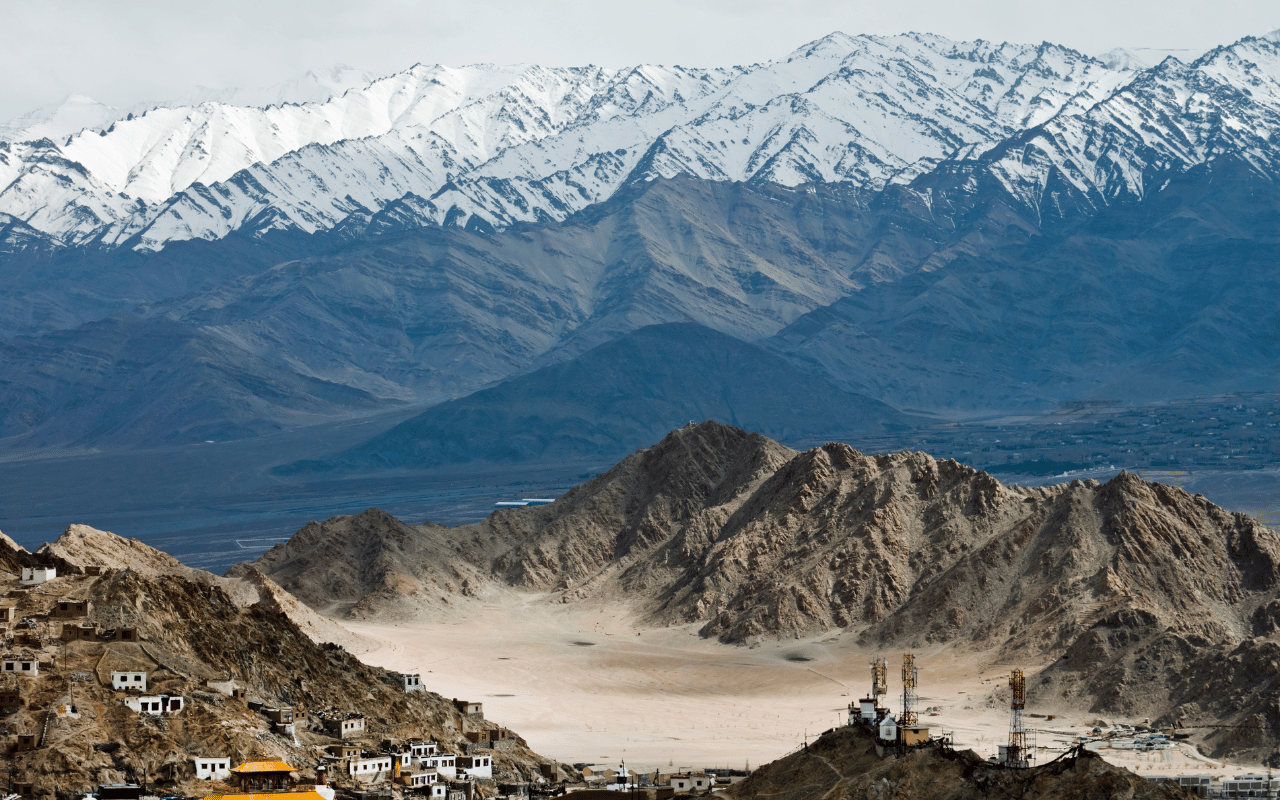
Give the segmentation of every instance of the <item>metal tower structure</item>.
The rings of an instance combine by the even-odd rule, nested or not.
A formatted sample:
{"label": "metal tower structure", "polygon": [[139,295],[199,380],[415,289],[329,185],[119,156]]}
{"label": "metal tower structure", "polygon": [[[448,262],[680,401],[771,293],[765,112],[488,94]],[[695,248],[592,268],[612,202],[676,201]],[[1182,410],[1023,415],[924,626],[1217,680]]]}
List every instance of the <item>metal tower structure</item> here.
{"label": "metal tower structure", "polygon": [[916,687],[918,671],[914,664],[914,655],[908,652],[904,657],[902,672],[903,690],[903,701],[902,710],[898,722],[899,728],[914,726],[918,724]]}
{"label": "metal tower structure", "polygon": [[873,681],[871,697],[875,700],[876,707],[881,707],[881,698],[887,694],[888,687],[887,682],[887,661],[883,658],[876,658],[871,662],[872,678]]}
{"label": "metal tower structure", "polygon": [[1011,694],[1011,710],[1009,740],[1007,749],[1006,764],[1015,767],[1029,767],[1030,754],[1027,744],[1027,734],[1023,721],[1023,714],[1025,707],[1025,680],[1022,670],[1014,669],[1011,673],[1009,683]]}

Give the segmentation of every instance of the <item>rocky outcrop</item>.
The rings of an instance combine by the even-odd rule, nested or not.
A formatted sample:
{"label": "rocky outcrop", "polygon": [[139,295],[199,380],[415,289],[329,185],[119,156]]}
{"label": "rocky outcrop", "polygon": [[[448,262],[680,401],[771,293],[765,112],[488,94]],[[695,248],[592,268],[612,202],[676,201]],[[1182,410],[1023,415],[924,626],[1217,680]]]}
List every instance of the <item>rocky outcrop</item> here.
{"label": "rocky outcrop", "polygon": [[1271,638],[1280,641],[1280,536],[1246,515],[1225,511],[1198,495],[1122,473],[1104,484],[1086,480],[1039,488],[1005,486],[983,471],[913,452],[869,456],[835,442],[799,454],[763,437],[712,422],[683,427],[547,506],[500,510],[482,522],[453,528],[405,525],[378,511],[309,525],[257,564],[318,608],[350,608],[353,615],[403,613],[506,587],[539,592],[552,602],[626,603],[649,625],[699,624],[702,635],[735,643],[844,630],[870,645],[915,647],[943,644],[988,652],[1000,659],[1053,662],[1029,688],[1034,701],[1108,714],[1247,725],[1256,734],[1209,737],[1209,747],[1255,747],[1267,757],[1280,737],[1280,713],[1273,708],[1280,654]]}
{"label": "rocky outcrop", "polygon": [[[141,780],[168,794],[195,796],[200,789],[191,764],[191,753],[217,753],[234,762],[263,757],[287,760],[309,779],[317,746],[331,742],[311,712],[332,710],[363,715],[372,741],[410,735],[434,738],[458,752],[465,748],[463,732],[493,724],[464,718],[449,700],[429,691],[406,693],[398,676],[365,664],[336,643],[318,643],[285,612],[288,598],[257,577],[273,598],[245,605],[235,600],[218,581],[194,581],[180,575],[112,567],[100,575],[68,575],[16,595],[18,617],[31,618],[45,645],[31,648],[42,663],[39,676],[20,680],[21,708],[6,708],[5,727],[11,731],[39,733],[37,749],[12,753],[9,764],[14,783],[33,783],[38,797],[57,788]],[[153,717],[129,710],[109,684],[112,669],[142,670],[148,673],[148,692],[182,697],[185,706],[177,715]],[[60,599],[90,600],[89,621],[102,628],[133,628],[132,641],[106,640],[100,637],[56,642],[58,622],[45,617]],[[294,733],[281,733],[240,699],[226,697],[204,683],[231,677],[265,705],[292,705],[297,715]],[[513,779],[529,780],[541,760],[516,738],[511,749],[496,755],[498,771]],[[93,533],[77,531],[78,541],[96,551]],[[9,577],[0,588],[11,589],[16,581]]]}
{"label": "rocky outcrop", "polygon": [[1247,516],[1226,512],[1199,496],[1123,473],[1102,486],[1092,481],[1037,488],[1005,486],[984,472],[917,452],[869,456],[836,442],[800,454],[758,435],[710,422],[681,428],[548,506],[500,510],[481,522],[456,528],[408,526],[378,511],[311,524],[258,561],[258,567],[317,609],[349,608],[360,614],[434,604],[492,584],[552,592],[560,602],[626,598],[651,625],[702,623],[702,634],[731,642],[848,628],[872,642],[914,645],[953,642],[1024,655],[1060,655],[1069,647],[1113,648],[1097,626],[1112,618],[1124,630],[1142,627],[1235,642],[1268,621],[1266,606],[1280,589],[1280,537]]}
{"label": "rocky outcrop", "polygon": [[[250,569],[263,573],[297,598],[322,613],[359,618],[375,611],[383,616],[422,612],[449,606],[475,593],[487,580],[484,572],[454,552],[455,544],[444,535],[448,529],[438,525],[411,526],[378,509],[370,509],[360,514],[333,518],[322,523],[311,522],[289,540],[270,549]],[[238,565],[227,575],[245,575],[245,565]]]}
{"label": "rocky outcrop", "polygon": [[871,734],[855,728],[839,728],[826,733],[805,748],[756,769],[748,778],[726,790],[725,795],[735,799],[805,800],[818,797],[830,800],[932,798],[939,800],[965,800],[996,797],[1033,797],[1039,800],[1074,800],[1078,798],[1126,798],[1130,800],[1186,797],[1177,785],[1154,785],[1133,772],[1111,765],[1090,751],[1078,751],[1072,756],[1028,770],[1012,770],[988,763],[972,751],[956,752],[939,748],[915,750],[900,758],[879,758]]}

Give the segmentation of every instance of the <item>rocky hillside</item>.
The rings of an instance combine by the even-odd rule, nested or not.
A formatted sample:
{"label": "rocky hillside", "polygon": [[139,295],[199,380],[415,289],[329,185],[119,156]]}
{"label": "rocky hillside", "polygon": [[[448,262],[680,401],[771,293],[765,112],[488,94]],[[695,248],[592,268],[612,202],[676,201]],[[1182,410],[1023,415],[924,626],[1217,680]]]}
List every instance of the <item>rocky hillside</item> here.
{"label": "rocky hillside", "polygon": [[334,518],[322,523],[311,522],[284,544],[275,546],[253,565],[241,564],[229,571],[228,576],[270,573],[269,579],[287,588],[288,593],[324,613],[359,618],[371,613],[395,617],[404,613],[448,607],[475,593],[476,587],[488,583],[486,573],[454,553],[455,546],[448,528],[430,523],[411,526],[378,509],[370,509],[360,514]]}
{"label": "rocky hillside", "polygon": [[[563,601],[627,597],[653,625],[701,622],[703,634],[731,642],[847,628],[870,640],[914,644],[961,642],[1023,654],[1059,654],[1107,615],[1140,611],[1161,625],[1218,639],[1248,637],[1256,610],[1275,597],[1280,579],[1280,536],[1245,515],[1228,513],[1202,498],[1124,473],[1103,485],[1087,481],[1040,488],[1006,487],[982,471],[919,453],[868,456],[834,442],[800,454],[759,435],[712,422],[682,428],[547,506],[500,510],[481,522],[452,529],[412,528],[375,513],[310,525],[263,556],[255,566],[317,607],[356,602],[365,613],[399,606],[395,575],[447,570],[455,588],[485,577],[497,585],[561,593]],[[352,589],[326,575],[357,566],[366,578]]]}
{"label": "rocky hillside", "polygon": [[985,472],[916,452],[869,456],[835,442],[800,454],[764,437],[715,423],[685,426],[546,506],[499,510],[482,522],[450,529],[407,526],[378,511],[312,524],[266,554],[255,566],[318,608],[350,607],[355,615],[427,613],[472,595],[512,588],[542,593],[553,603],[627,603],[649,625],[699,624],[702,635],[735,643],[844,630],[869,645],[915,647],[944,644],[988,652],[1000,660],[1053,662],[1030,688],[1034,701],[1096,712],[1198,724],[1249,725],[1207,736],[1210,751],[1271,755],[1280,736],[1280,718],[1271,699],[1280,688],[1280,557],[1280,535],[1246,515],[1225,511],[1198,495],[1122,473],[1103,485],[1090,480],[1037,488],[1004,486]]}
{"label": "rocky hillside", "polygon": [[[18,618],[32,620],[13,629],[8,644],[40,662],[38,678],[6,677],[5,688],[19,691],[21,704],[3,709],[8,732],[37,735],[35,749],[14,751],[10,762],[13,782],[33,784],[36,793],[138,779],[161,784],[161,791],[192,795],[202,790],[194,778],[192,755],[225,757],[234,762],[262,756],[283,758],[309,778],[324,746],[333,741],[321,728],[321,712],[356,713],[366,717],[366,746],[375,746],[384,739],[414,736],[438,740],[447,751],[464,752],[464,732],[495,725],[462,716],[450,701],[430,692],[405,693],[398,676],[367,666],[337,644],[317,644],[286,612],[287,598],[258,575],[262,598],[250,603],[237,602],[225,587],[237,580],[196,580],[165,568],[168,557],[108,534],[79,526],[37,555],[15,552],[15,557],[59,562],[59,577],[33,588],[18,590],[16,576],[0,576],[0,586],[15,600]],[[109,684],[112,670],[145,670],[150,694],[182,697],[186,706],[177,714],[153,717],[132,712]],[[245,688],[248,698],[273,706],[291,706],[296,714],[296,734],[275,732],[266,717],[205,683],[231,678]],[[499,773],[511,776],[532,776],[540,760],[518,741],[512,750],[498,754]],[[65,620],[51,616],[59,601],[91,602],[87,617]],[[58,639],[64,625],[97,627],[95,632],[66,643]],[[111,553],[133,552],[140,565],[136,570],[111,563]],[[134,629],[133,641],[109,639],[105,630]],[[94,553],[105,557],[92,564]]]}
{"label": "rocky hillside", "polygon": [[870,734],[855,728],[842,728],[829,731],[804,749],[756,769],[748,778],[724,792],[737,800],[768,798],[772,800],[803,800],[819,797],[829,800],[930,798],[936,800],[965,800],[998,797],[1033,797],[1039,800],[1075,800],[1079,798],[1123,798],[1130,800],[1188,797],[1178,786],[1152,784],[1132,772],[1109,764],[1089,751],[1029,770],[1008,770],[991,765],[971,751],[955,752],[938,749],[917,750],[901,758],[879,758]]}

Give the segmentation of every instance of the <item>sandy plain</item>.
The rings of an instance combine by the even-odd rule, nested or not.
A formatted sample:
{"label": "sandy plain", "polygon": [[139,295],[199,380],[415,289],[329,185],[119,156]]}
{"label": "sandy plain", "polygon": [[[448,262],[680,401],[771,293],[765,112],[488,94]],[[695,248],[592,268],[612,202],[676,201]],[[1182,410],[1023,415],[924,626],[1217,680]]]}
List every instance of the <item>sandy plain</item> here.
{"label": "sandy plain", "polygon": [[[483,702],[486,716],[520,733],[537,752],[570,763],[626,764],[634,770],[756,766],[782,756],[847,718],[847,705],[868,693],[870,659],[881,655],[889,660],[890,709],[901,708],[901,652],[876,652],[857,646],[850,635],[832,635],[732,647],[698,637],[696,626],[660,629],[642,627],[626,607],[562,605],[543,595],[512,593],[470,605],[455,620],[389,624],[343,620],[343,625],[370,640],[357,653],[369,663],[404,672],[420,672],[429,688],[447,696]],[[919,673],[919,709],[922,722],[953,736],[957,746],[992,756],[1009,731],[1007,676],[1014,666],[1026,670],[1030,682],[1044,665],[995,663],[982,654],[945,646],[914,651]],[[1145,774],[1199,773],[1226,776],[1248,771],[1250,766],[1206,760],[1188,745],[1148,753],[1101,749],[1107,759]],[[1052,759],[1098,721],[1096,717],[1028,707],[1027,725],[1037,728],[1038,763]],[[1108,723],[1139,723],[1143,721],[1107,719]]]}

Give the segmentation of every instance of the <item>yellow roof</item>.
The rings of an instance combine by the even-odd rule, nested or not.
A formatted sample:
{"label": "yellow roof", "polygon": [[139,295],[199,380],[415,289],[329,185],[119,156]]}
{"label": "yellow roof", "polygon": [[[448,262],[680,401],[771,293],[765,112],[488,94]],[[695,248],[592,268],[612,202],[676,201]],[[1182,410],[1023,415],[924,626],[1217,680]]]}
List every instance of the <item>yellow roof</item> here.
{"label": "yellow roof", "polygon": [[240,794],[212,795],[207,796],[204,800],[278,800],[282,799],[289,800],[326,800],[324,796],[312,788],[301,791],[285,791],[255,792],[245,795]]}
{"label": "yellow roof", "polygon": [[284,772],[292,772],[294,768],[282,761],[276,760],[274,761],[259,761],[247,762],[230,770],[234,773]]}

